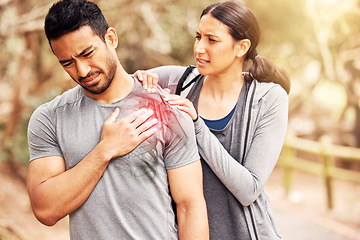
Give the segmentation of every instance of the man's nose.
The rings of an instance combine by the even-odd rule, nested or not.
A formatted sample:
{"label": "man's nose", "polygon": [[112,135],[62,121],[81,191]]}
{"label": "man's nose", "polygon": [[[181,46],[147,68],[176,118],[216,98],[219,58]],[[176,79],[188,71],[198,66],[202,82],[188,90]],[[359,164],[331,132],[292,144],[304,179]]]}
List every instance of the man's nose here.
{"label": "man's nose", "polygon": [[85,78],[91,70],[91,68],[89,64],[85,61],[77,61],[76,64],[77,70],[79,77]]}

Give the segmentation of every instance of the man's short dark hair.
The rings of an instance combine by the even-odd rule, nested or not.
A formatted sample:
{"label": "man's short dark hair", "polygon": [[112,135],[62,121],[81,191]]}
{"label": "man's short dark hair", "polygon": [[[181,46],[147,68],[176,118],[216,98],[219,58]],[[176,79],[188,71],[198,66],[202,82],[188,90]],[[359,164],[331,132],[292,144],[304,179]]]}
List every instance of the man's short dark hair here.
{"label": "man's short dark hair", "polygon": [[45,33],[49,42],[62,36],[73,31],[77,30],[83,26],[89,26],[93,31],[97,35],[105,42],[105,35],[108,28],[108,24],[106,20],[98,6],[94,3],[86,0],[61,0],[54,4],[53,4],[45,18]]}

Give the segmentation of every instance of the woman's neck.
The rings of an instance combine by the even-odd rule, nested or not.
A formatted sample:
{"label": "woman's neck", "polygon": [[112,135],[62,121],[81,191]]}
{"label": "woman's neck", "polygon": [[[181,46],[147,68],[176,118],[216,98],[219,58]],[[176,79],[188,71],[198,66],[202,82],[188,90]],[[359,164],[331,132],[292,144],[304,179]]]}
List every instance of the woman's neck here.
{"label": "woman's neck", "polygon": [[202,89],[202,92],[214,98],[214,100],[218,99],[222,99],[231,96],[233,92],[234,94],[238,95],[241,90],[242,87],[244,82],[244,78],[242,74],[243,73],[239,71],[234,74],[213,75],[209,75],[205,77]]}
{"label": "woman's neck", "polygon": [[240,74],[235,74],[219,76],[209,75],[205,78],[201,89],[199,97],[198,110],[200,116],[209,120],[215,120],[220,119],[226,116],[233,109],[237,102],[241,92],[242,87],[244,83],[244,79],[241,72]]}

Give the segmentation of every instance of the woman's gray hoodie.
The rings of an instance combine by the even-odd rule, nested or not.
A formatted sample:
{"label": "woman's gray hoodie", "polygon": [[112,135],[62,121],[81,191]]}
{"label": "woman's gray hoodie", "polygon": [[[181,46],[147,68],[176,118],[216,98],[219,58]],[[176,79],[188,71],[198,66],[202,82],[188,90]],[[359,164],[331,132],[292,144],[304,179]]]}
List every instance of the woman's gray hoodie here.
{"label": "woman's gray hoodie", "polygon": [[[288,115],[288,95],[281,86],[273,83],[261,83],[256,80],[244,83],[234,114],[223,130],[210,130],[200,117],[195,123],[196,136],[199,152],[203,161],[204,193],[208,209],[210,232],[210,238],[215,240],[222,239],[251,239],[272,240],[281,238],[273,220],[270,204],[264,189],[265,184],[273,170],[280,154],[286,134]],[[150,70],[159,74],[159,85],[168,89],[174,94],[178,82],[187,67],[173,66],[166,66]],[[203,80],[201,77],[181,94],[192,101],[197,109],[199,95]],[[183,85],[184,86],[199,73],[194,69]]]}

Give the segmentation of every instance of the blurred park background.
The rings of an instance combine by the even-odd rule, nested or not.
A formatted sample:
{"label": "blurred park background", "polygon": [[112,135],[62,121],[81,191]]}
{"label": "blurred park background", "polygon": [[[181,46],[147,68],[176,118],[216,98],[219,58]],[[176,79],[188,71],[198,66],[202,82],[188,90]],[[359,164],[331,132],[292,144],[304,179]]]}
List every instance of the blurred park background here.
{"label": "blurred park background", "polygon": [[[288,137],[278,164],[267,186],[270,198],[274,205],[284,210],[291,208],[300,215],[309,210],[310,218],[315,219],[310,213],[316,212],[320,223],[339,232],[346,232],[348,239],[360,239],[360,43],[360,0],[242,0],[256,15],[261,27],[261,39],[257,52],[285,68],[291,77],[292,85],[290,95]],[[54,1],[44,0],[0,0],[0,187],[0,231],[0,239],[33,239],[24,237],[29,230],[19,225],[18,220],[11,220],[5,208],[22,196],[26,199],[19,203],[29,208],[25,193],[10,193],[11,189],[23,192],[29,156],[26,133],[28,120],[36,107],[75,85],[54,57],[43,32],[44,16]],[[122,64],[129,73],[162,65],[174,64],[183,65],[194,64],[192,47],[200,14],[203,8],[217,1],[211,0],[96,0],[110,24],[117,30],[119,38],[118,55]],[[5,180],[20,184],[6,188]],[[24,225],[29,224],[24,216]],[[23,218],[19,212],[16,218]],[[31,214],[31,208],[25,214]]]}

